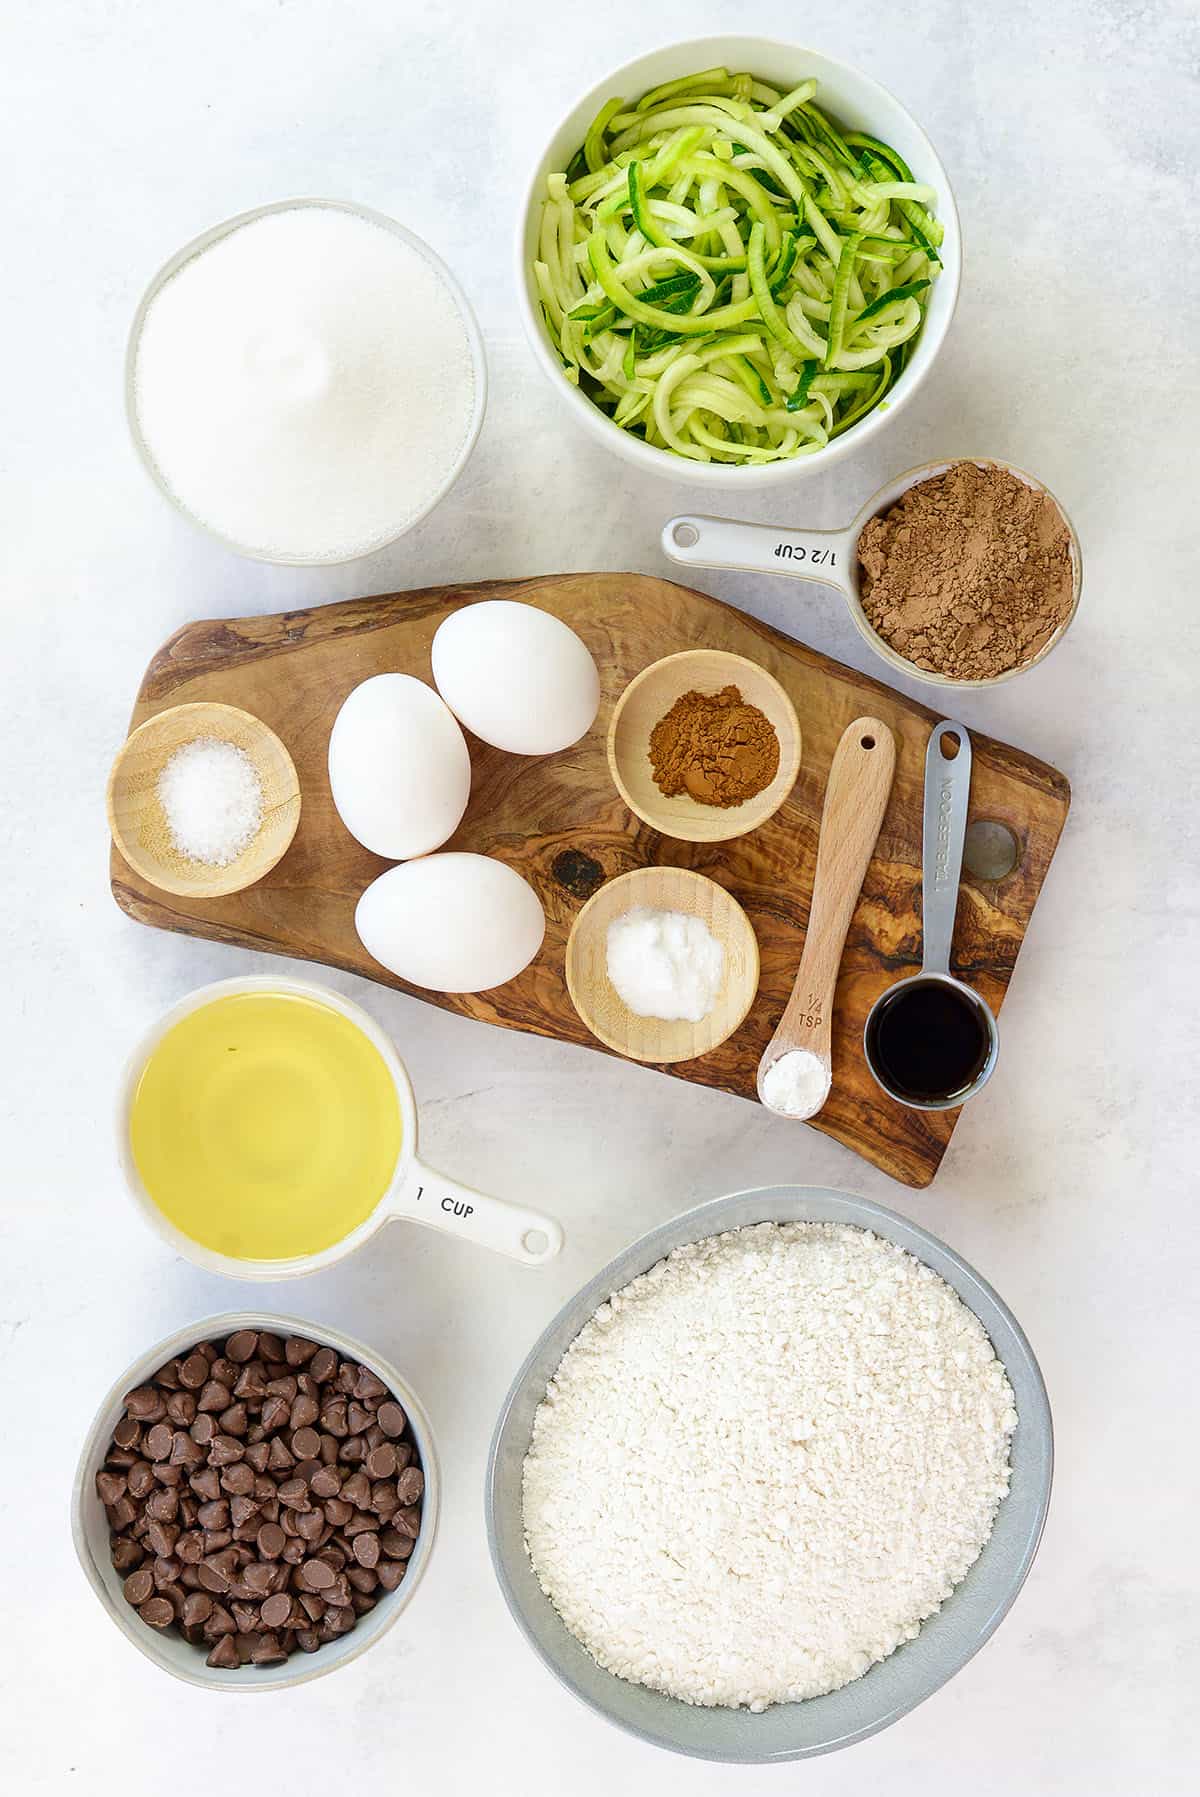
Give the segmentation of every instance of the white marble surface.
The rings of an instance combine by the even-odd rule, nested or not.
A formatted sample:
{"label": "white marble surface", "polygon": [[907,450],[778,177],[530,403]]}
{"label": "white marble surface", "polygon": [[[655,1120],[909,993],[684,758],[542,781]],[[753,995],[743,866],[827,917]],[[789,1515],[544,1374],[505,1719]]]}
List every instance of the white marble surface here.
{"label": "white marble surface", "polygon": [[[0,64],[5,230],[0,514],[4,617],[2,983],[0,1365],[6,1397],[0,1445],[0,1784],[12,1791],[210,1797],[228,1788],[346,1789],[351,1780],[428,1797],[729,1791],[1111,1794],[1194,1791],[1197,1745],[1195,1152],[1200,1041],[1195,425],[1183,395],[1196,370],[1196,14],[1189,0],[918,0],[809,11],[775,0],[736,10],[737,24],[811,41],[877,74],[926,122],[955,181],[967,245],[964,299],[942,364],[912,408],[862,456],[795,486],[794,517],[833,526],[891,473],[936,454],[990,451],[1040,472],[1073,510],[1088,564],[1084,604],[1069,643],[1028,679],[962,704],[966,721],[1020,742],[1070,773],[1075,806],[1005,1007],[1002,1070],[962,1121],[938,1182],[925,1194],[899,1188],[829,1141],[733,1101],[571,1049],[467,1024],[384,990],[336,977],[395,1032],[422,1102],[424,1148],[449,1170],[558,1210],[570,1233],[562,1261],[540,1275],[402,1226],[337,1271],[271,1294],[286,1306],[361,1334],[406,1367],[435,1416],[448,1488],[440,1546],[412,1612],[379,1648],[337,1677],[268,1701],[221,1703],[162,1677],[117,1635],[84,1586],[70,1550],[66,1504],[78,1439],[110,1378],[157,1336],[243,1296],[164,1253],[122,1198],[109,1129],[116,1073],[134,1033],[185,989],[256,965],[239,952],[139,929],[107,894],[103,782],[145,660],[180,622],[437,581],[603,566],[662,571],[656,527],[689,493],[638,479],[572,431],[520,340],[510,284],[510,210],[543,121],[611,64],[660,42],[735,23],[715,0],[506,0],[207,0],[205,6],[6,0]],[[1040,1559],[1012,1616],[959,1679],[892,1730],[818,1767],[734,1772],[675,1761],[612,1731],[560,1691],[522,1645],[492,1584],[479,1497],[490,1423],[517,1360],[560,1301],[635,1233],[705,1195],[783,1178],[844,1185],[893,1205],[942,1234],[990,1277],[1022,1318],[1042,1359],[1059,1427],[1057,1491]],[[425,233],[456,268],[484,320],[495,392],[478,454],[453,496],[398,550],[335,573],[272,571],[226,556],[170,513],[133,462],[121,412],[122,340],[141,286],[161,259],[203,226],[257,202],[307,191],[358,197]],[[831,592],[712,575],[710,589],[863,668],[869,657]]]}

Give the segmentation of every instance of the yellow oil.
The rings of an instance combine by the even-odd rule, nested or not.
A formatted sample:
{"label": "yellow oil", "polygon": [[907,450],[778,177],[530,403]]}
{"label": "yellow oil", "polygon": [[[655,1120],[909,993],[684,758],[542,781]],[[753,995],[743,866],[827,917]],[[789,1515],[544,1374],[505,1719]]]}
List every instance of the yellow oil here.
{"label": "yellow oil", "polygon": [[133,1099],[130,1126],[132,1155],[148,1194],[179,1231],[206,1248],[237,1259],[280,1260],[319,1252],[339,1242],[367,1218],[390,1185],[401,1148],[402,1120],[395,1084],[379,1051],[354,1023],[326,1003],[282,991],[232,994],[214,1000],[184,1018],[163,1037],[146,1062]]}

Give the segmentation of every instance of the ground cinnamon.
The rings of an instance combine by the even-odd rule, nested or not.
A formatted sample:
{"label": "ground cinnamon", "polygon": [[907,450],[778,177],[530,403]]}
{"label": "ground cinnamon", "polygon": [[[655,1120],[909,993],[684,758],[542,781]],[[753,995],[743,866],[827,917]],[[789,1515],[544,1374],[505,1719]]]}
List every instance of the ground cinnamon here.
{"label": "ground cinnamon", "polygon": [[725,809],[740,805],[770,785],[778,770],[781,750],[775,730],[762,710],[745,702],[738,687],[729,684],[712,695],[693,690],[682,695],[651,732],[650,755],[655,783],[666,798],[687,794],[703,804]]}
{"label": "ground cinnamon", "polygon": [[1001,466],[963,461],[909,489],[888,511],[869,521],[859,536],[860,590],[866,619],[892,648],[918,667],[964,681],[995,677],[1032,659],[1069,616],[1073,598],[1073,568],[1070,533],[1059,508],[1048,494],[1031,488]]}

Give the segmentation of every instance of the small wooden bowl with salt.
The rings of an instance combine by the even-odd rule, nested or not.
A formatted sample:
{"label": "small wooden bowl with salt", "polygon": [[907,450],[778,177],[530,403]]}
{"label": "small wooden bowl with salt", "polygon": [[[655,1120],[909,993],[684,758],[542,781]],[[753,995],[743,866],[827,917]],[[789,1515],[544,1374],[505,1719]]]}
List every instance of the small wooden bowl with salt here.
{"label": "small wooden bowl with salt", "polygon": [[[291,756],[276,734],[258,718],[235,707],[208,701],[180,705],[156,714],[133,731],[118,754],[110,774],[106,798],[109,827],[117,849],[135,872],[165,892],[195,898],[215,898],[245,889],[264,877],[282,858],[295,836],[301,809],[300,784]],[[187,852],[171,826],[160,789],[164,770],[177,754],[195,744],[229,746],[249,760],[261,791],[258,819],[249,838],[238,843],[236,820],[229,825],[229,840],[238,846],[226,857],[203,859]],[[212,769],[211,809],[219,821],[227,797],[217,784],[228,765],[219,763]],[[220,827],[213,834],[219,845]]]}
{"label": "small wooden bowl with salt", "polygon": [[[759,950],[754,930],[743,908],[724,888],[701,874],[679,867],[647,867],[628,872],[605,884],[588,902],[575,920],[566,948],[565,973],[570,997],[582,1021],[599,1041],[617,1053],[637,1061],[663,1065],[695,1058],[716,1048],[738,1029],[748,1014],[757,993],[760,970]],[[611,924],[638,907],[699,918],[724,951],[723,971],[711,1011],[697,1022],[640,1015],[625,1003],[608,974],[608,931]]]}

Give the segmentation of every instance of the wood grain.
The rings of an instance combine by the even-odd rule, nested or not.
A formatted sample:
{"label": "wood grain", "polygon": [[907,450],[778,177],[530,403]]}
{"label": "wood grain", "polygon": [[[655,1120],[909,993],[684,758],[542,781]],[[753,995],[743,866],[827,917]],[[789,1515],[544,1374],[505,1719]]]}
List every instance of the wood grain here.
{"label": "wood grain", "polygon": [[[561,755],[530,761],[472,743],[473,791],[466,817],[448,847],[496,854],[531,880],[547,910],[543,953],[516,981],[483,995],[415,995],[470,1017],[597,1048],[566,994],[563,967],[566,938],[577,911],[605,879],[641,865],[693,866],[733,892],[754,923],[761,955],[759,998],[742,1028],[711,1053],[668,1069],[674,1076],[753,1098],[758,1060],[786,1005],[803,947],[825,784],[835,747],[848,723],[866,711],[886,722],[896,738],[897,768],[887,812],[847,935],[833,1017],[834,1091],[812,1124],[908,1185],[926,1186],[937,1171],[959,1113],[917,1113],[892,1102],[876,1086],[862,1058],[862,1027],[871,1003],[890,983],[919,967],[923,756],[934,712],[715,600],[665,580],[637,574],[580,574],[427,589],[276,615],[191,623],[159,650],[143,680],[132,723],[185,700],[216,699],[249,709],[277,731],[294,758],[303,788],[302,818],[292,847],[267,878],[244,892],[206,902],[169,897],[148,886],[112,851],[113,896],[129,915],[150,925],[320,962],[411,991],[370,959],[353,932],[353,908],[362,889],[386,864],[349,838],[333,808],[326,767],[327,736],[339,705],[358,680],[387,669],[428,677],[431,636],[448,611],[478,598],[505,597],[540,605],[576,628],[596,658],[604,687],[600,712],[589,736]],[[660,836],[628,811],[609,780],[604,747],[613,705],[630,679],[654,659],[690,647],[720,648],[758,660],[780,681],[796,705],[805,744],[800,775],[786,803],[758,832],[719,844],[687,844]],[[1017,868],[999,885],[963,880],[953,966],[999,1012],[1031,914],[1067,815],[1070,786],[1058,771],[1010,746],[976,735],[971,819],[994,819],[1012,829],[1022,849]]]}

